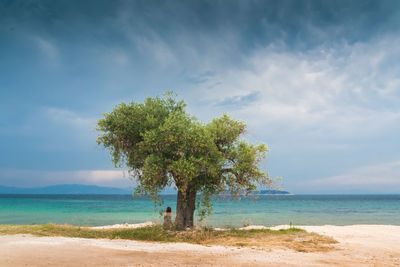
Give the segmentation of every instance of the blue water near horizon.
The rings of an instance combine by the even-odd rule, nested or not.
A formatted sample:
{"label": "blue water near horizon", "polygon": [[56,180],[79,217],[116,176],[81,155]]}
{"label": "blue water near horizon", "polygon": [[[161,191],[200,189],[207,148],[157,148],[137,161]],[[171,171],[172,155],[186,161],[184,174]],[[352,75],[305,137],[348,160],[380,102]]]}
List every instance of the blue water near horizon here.
{"label": "blue water near horizon", "polygon": [[[214,207],[212,215],[197,224],[210,225],[217,227],[232,226],[236,227],[250,224],[270,226],[292,223],[296,225],[324,225],[383,224],[400,225],[400,195],[259,195],[258,199],[248,198],[240,201],[218,200],[213,201]],[[161,222],[162,218],[151,200],[143,198],[135,198],[130,195],[0,195],[0,224],[39,224],[48,223],[67,224],[87,226],[94,226],[124,223],[138,223],[148,221]],[[163,207],[171,206],[175,215],[176,195],[165,195]]]}

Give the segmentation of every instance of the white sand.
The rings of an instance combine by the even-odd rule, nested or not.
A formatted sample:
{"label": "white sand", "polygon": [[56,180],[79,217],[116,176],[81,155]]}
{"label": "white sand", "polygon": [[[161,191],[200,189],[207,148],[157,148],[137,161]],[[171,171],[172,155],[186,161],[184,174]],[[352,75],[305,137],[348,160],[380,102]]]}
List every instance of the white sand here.
{"label": "white sand", "polygon": [[[239,248],[220,246],[206,246],[183,243],[159,243],[122,240],[87,239],[55,237],[36,237],[29,235],[20,235],[0,236],[0,266],[149,266],[400,266],[400,226],[382,225],[364,225],[338,226],[326,225],[324,226],[296,226],[305,230],[331,236],[339,242],[334,250],[327,252],[304,253],[282,248],[265,249]],[[271,229],[287,228],[290,226],[278,226]],[[258,229],[262,226],[252,226],[247,228]]]}
{"label": "white sand", "polygon": [[157,224],[154,222],[149,221],[147,222],[135,224],[130,224],[126,223],[122,224],[118,224],[102,226],[90,227],[92,229],[109,229],[122,228],[122,229],[126,228],[130,228],[134,229],[135,228],[139,228],[151,226]]}

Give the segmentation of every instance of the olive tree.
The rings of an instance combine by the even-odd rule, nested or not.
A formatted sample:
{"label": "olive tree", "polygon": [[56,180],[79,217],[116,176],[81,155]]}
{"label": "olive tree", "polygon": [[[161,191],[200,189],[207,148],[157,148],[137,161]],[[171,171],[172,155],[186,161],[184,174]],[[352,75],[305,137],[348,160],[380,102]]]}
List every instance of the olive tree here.
{"label": "olive tree", "polygon": [[149,97],[142,103],[132,102],[128,104],[124,103],[119,104],[109,113],[103,114],[105,118],[99,119],[97,129],[100,133],[97,142],[102,145],[110,151],[115,166],[128,168],[130,176],[137,181],[136,194],[145,195],[160,204],[160,192],[166,187],[174,185],[177,189],[177,202],[175,223],[178,228],[192,227],[194,222],[194,210],[198,208],[198,214],[203,217],[210,214],[212,208],[211,197],[222,193],[229,192],[231,196],[236,197],[253,193],[259,186],[271,184],[271,180],[266,173],[261,170],[258,165],[266,156],[267,148],[265,144],[255,145],[247,143],[242,137],[246,129],[245,123],[232,119],[227,115],[217,118],[206,124],[199,121],[186,112],[186,104],[182,101],[178,101],[173,93],[167,93],[161,97]]}

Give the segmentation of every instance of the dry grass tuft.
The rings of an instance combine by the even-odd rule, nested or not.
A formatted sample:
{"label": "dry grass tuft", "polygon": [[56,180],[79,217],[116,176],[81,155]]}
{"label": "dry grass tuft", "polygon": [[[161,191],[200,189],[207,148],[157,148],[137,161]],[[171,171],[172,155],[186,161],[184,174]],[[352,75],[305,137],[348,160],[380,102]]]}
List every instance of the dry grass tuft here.
{"label": "dry grass tuft", "polygon": [[244,230],[232,229],[224,231],[216,231],[210,228],[201,228],[193,230],[183,231],[164,230],[160,225],[133,229],[93,229],[68,225],[64,225],[47,224],[45,225],[0,225],[0,235],[19,234],[31,234],[39,236],[55,236],[89,238],[123,239],[149,241],[166,242],[180,242],[195,243],[205,245],[219,245],[239,247],[249,247],[269,250],[273,248],[287,248],[302,252],[321,252],[334,249],[333,244],[338,243],[334,239],[314,233],[309,233],[301,229],[293,228],[282,230]]}
{"label": "dry grass tuft", "polygon": [[338,242],[330,237],[324,236],[314,233],[309,233],[303,230],[295,228],[290,228],[290,229],[274,231],[272,230],[237,230],[233,229],[229,231],[223,231],[216,235],[204,240],[201,244],[212,245],[221,245],[245,247],[249,247],[261,249],[283,248],[287,248],[302,252],[322,252],[334,249],[333,243],[334,244]]}

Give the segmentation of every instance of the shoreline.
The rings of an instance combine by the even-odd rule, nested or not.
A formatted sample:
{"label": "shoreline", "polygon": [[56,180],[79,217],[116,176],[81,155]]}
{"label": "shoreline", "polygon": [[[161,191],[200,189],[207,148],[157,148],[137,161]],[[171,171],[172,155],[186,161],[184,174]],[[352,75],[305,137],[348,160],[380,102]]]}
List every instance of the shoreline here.
{"label": "shoreline", "polygon": [[155,224],[158,224],[152,221],[145,221],[147,222],[132,224],[127,223],[119,224],[109,225],[99,226],[95,226],[89,227],[87,228],[94,229],[133,229],[145,227],[157,225]]}
{"label": "shoreline", "polygon": [[[240,227],[233,227],[234,229],[243,230],[259,230],[263,229],[270,230],[276,230],[294,228],[299,228],[304,230],[323,227],[353,227],[357,226],[364,227],[368,226],[381,227],[379,226],[385,227],[389,226],[396,227],[400,227],[400,225],[388,224],[360,224],[338,225],[331,224],[311,225],[294,225],[283,224],[281,225],[270,226],[260,225],[251,225]],[[131,224],[127,223],[115,224],[111,225],[93,226],[85,226],[73,225],[80,227],[86,227],[92,229],[133,229],[158,225],[159,223],[152,221],[146,221],[146,222]],[[229,228],[218,227],[208,226],[215,230],[229,230]],[[199,225],[194,227],[200,227]]]}
{"label": "shoreline", "polygon": [[[400,226],[392,225],[354,225],[344,226],[324,225],[322,226],[294,226],[312,232],[332,237],[339,242],[334,245],[334,249],[324,252],[300,252],[280,247],[255,248],[249,247],[233,247],[218,245],[205,245],[182,243],[147,242],[117,239],[116,240],[57,237],[40,237],[24,234],[0,236],[0,266],[44,266],[96,266],[100,264],[107,266],[235,266],[365,266],[400,266]],[[288,228],[290,225],[280,225],[268,229],[276,230]],[[252,228],[256,230],[257,226],[250,226],[246,229]]]}

